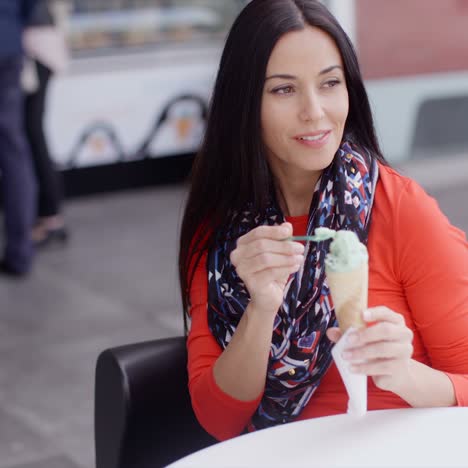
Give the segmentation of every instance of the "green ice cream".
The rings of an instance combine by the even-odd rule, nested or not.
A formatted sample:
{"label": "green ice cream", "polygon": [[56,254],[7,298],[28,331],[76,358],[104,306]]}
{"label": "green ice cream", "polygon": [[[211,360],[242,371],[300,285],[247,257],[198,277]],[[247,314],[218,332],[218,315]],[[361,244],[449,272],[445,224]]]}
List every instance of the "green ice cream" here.
{"label": "green ice cream", "polygon": [[358,237],[354,232],[344,230],[336,231],[326,228],[316,228],[314,236],[317,241],[321,241],[333,239],[330,245],[330,250],[326,257],[325,262],[327,269],[332,272],[347,272],[355,270],[368,261],[368,255],[367,248],[360,242]]}
{"label": "green ice cream", "polygon": [[314,240],[317,242],[326,241],[326,240],[335,238],[337,231],[336,231],[332,229],[321,227],[323,228],[319,228],[315,229],[314,234]]}

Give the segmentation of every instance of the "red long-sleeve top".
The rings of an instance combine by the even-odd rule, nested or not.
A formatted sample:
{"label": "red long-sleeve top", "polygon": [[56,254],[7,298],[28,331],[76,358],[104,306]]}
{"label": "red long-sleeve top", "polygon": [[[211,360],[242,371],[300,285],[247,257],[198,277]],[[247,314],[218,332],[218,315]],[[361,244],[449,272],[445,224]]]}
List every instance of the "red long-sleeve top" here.
{"label": "red long-sleeve top", "polygon": [[[458,406],[468,406],[468,244],[464,233],[451,225],[439,209],[437,204],[418,184],[387,167],[380,166],[380,179],[377,184],[368,241],[369,263],[369,307],[383,305],[403,315],[407,325],[414,333],[414,359],[446,373],[453,383]],[[197,268],[190,293],[192,321],[187,343],[188,355],[189,389],[195,413],[202,426],[217,439],[224,440],[240,434],[247,425],[262,398],[261,394],[253,401],[240,401],[222,391],[213,377],[213,367],[222,350],[210,332],[207,320],[207,275],[205,254]],[[348,395],[334,362],[323,378],[318,388],[297,420],[343,413],[347,410]],[[395,394],[378,388],[368,379],[368,410],[409,407],[407,403]],[[305,235],[308,215],[287,218],[293,225],[294,235]]]}

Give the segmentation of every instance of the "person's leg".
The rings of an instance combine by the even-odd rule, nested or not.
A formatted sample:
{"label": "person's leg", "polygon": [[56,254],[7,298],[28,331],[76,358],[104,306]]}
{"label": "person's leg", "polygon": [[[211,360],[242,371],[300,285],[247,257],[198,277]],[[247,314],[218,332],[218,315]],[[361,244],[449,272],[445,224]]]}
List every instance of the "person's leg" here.
{"label": "person's leg", "polygon": [[33,256],[33,247],[30,237],[30,231],[36,217],[36,184],[29,149],[24,132],[23,109],[23,97],[19,77],[22,64],[21,57],[0,60],[0,168],[2,175],[2,180],[5,220],[6,240],[3,262],[9,269],[20,274],[28,272],[32,264]]}
{"label": "person's leg", "polygon": [[25,123],[26,131],[30,144],[39,187],[38,208],[38,219],[32,233],[33,241],[39,245],[49,237],[51,231],[57,240],[66,240],[67,235],[63,231],[65,222],[60,211],[60,207],[63,195],[61,175],[56,169],[54,163],[51,159],[43,126],[46,107],[47,90],[52,73],[47,67],[40,63],[36,62],[39,82],[39,86],[37,91],[26,96],[25,105]]}
{"label": "person's leg", "polygon": [[54,163],[51,159],[46,138],[44,131],[44,120],[46,109],[46,102],[48,86],[51,76],[51,71],[45,66],[37,62],[36,63],[38,74],[39,86],[36,92],[26,95],[25,104],[25,124],[27,136],[29,140],[38,183],[38,217],[45,217],[54,216],[59,214],[62,197],[62,190],[60,177]]}

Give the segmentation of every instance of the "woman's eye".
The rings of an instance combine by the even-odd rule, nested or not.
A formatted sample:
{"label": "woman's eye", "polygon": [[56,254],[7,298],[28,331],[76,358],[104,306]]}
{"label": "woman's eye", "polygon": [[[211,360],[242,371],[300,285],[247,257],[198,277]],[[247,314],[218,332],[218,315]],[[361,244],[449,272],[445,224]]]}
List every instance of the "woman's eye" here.
{"label": "woman's eye", "polygon": [[333,80],[331,80],[324,83],[325,87],[330,88],[332,88],[340,84],[340,81],[335,79]]}
{"label": "woman's eye", "polygon": [[289,94],[293,92],[293,87],[289,86],[284,86],[286,87],[277,88],[273,90],[273,93],[276,94],[280,94],[284,95],[285,94]]}

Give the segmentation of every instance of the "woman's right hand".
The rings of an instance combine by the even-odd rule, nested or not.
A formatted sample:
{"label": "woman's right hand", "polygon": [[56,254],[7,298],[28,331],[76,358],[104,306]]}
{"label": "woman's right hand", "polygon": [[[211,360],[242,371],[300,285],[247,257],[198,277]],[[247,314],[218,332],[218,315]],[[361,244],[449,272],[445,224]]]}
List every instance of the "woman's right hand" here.
{"label": "woman's right hand", "polygon": [[285,286],[290,275],[299,270],[303,261],[304,246],[300,243],[291,241],[283,241],[287,237],[292,236],[292,226],[289,222],[276,226],[259,226],[238,239],[236,248],[231,252],[230,259],[235,268],[238,275],[244,283],[251,297],[251,304],[256,308],[272,314],[277,312],[282,303]]}

